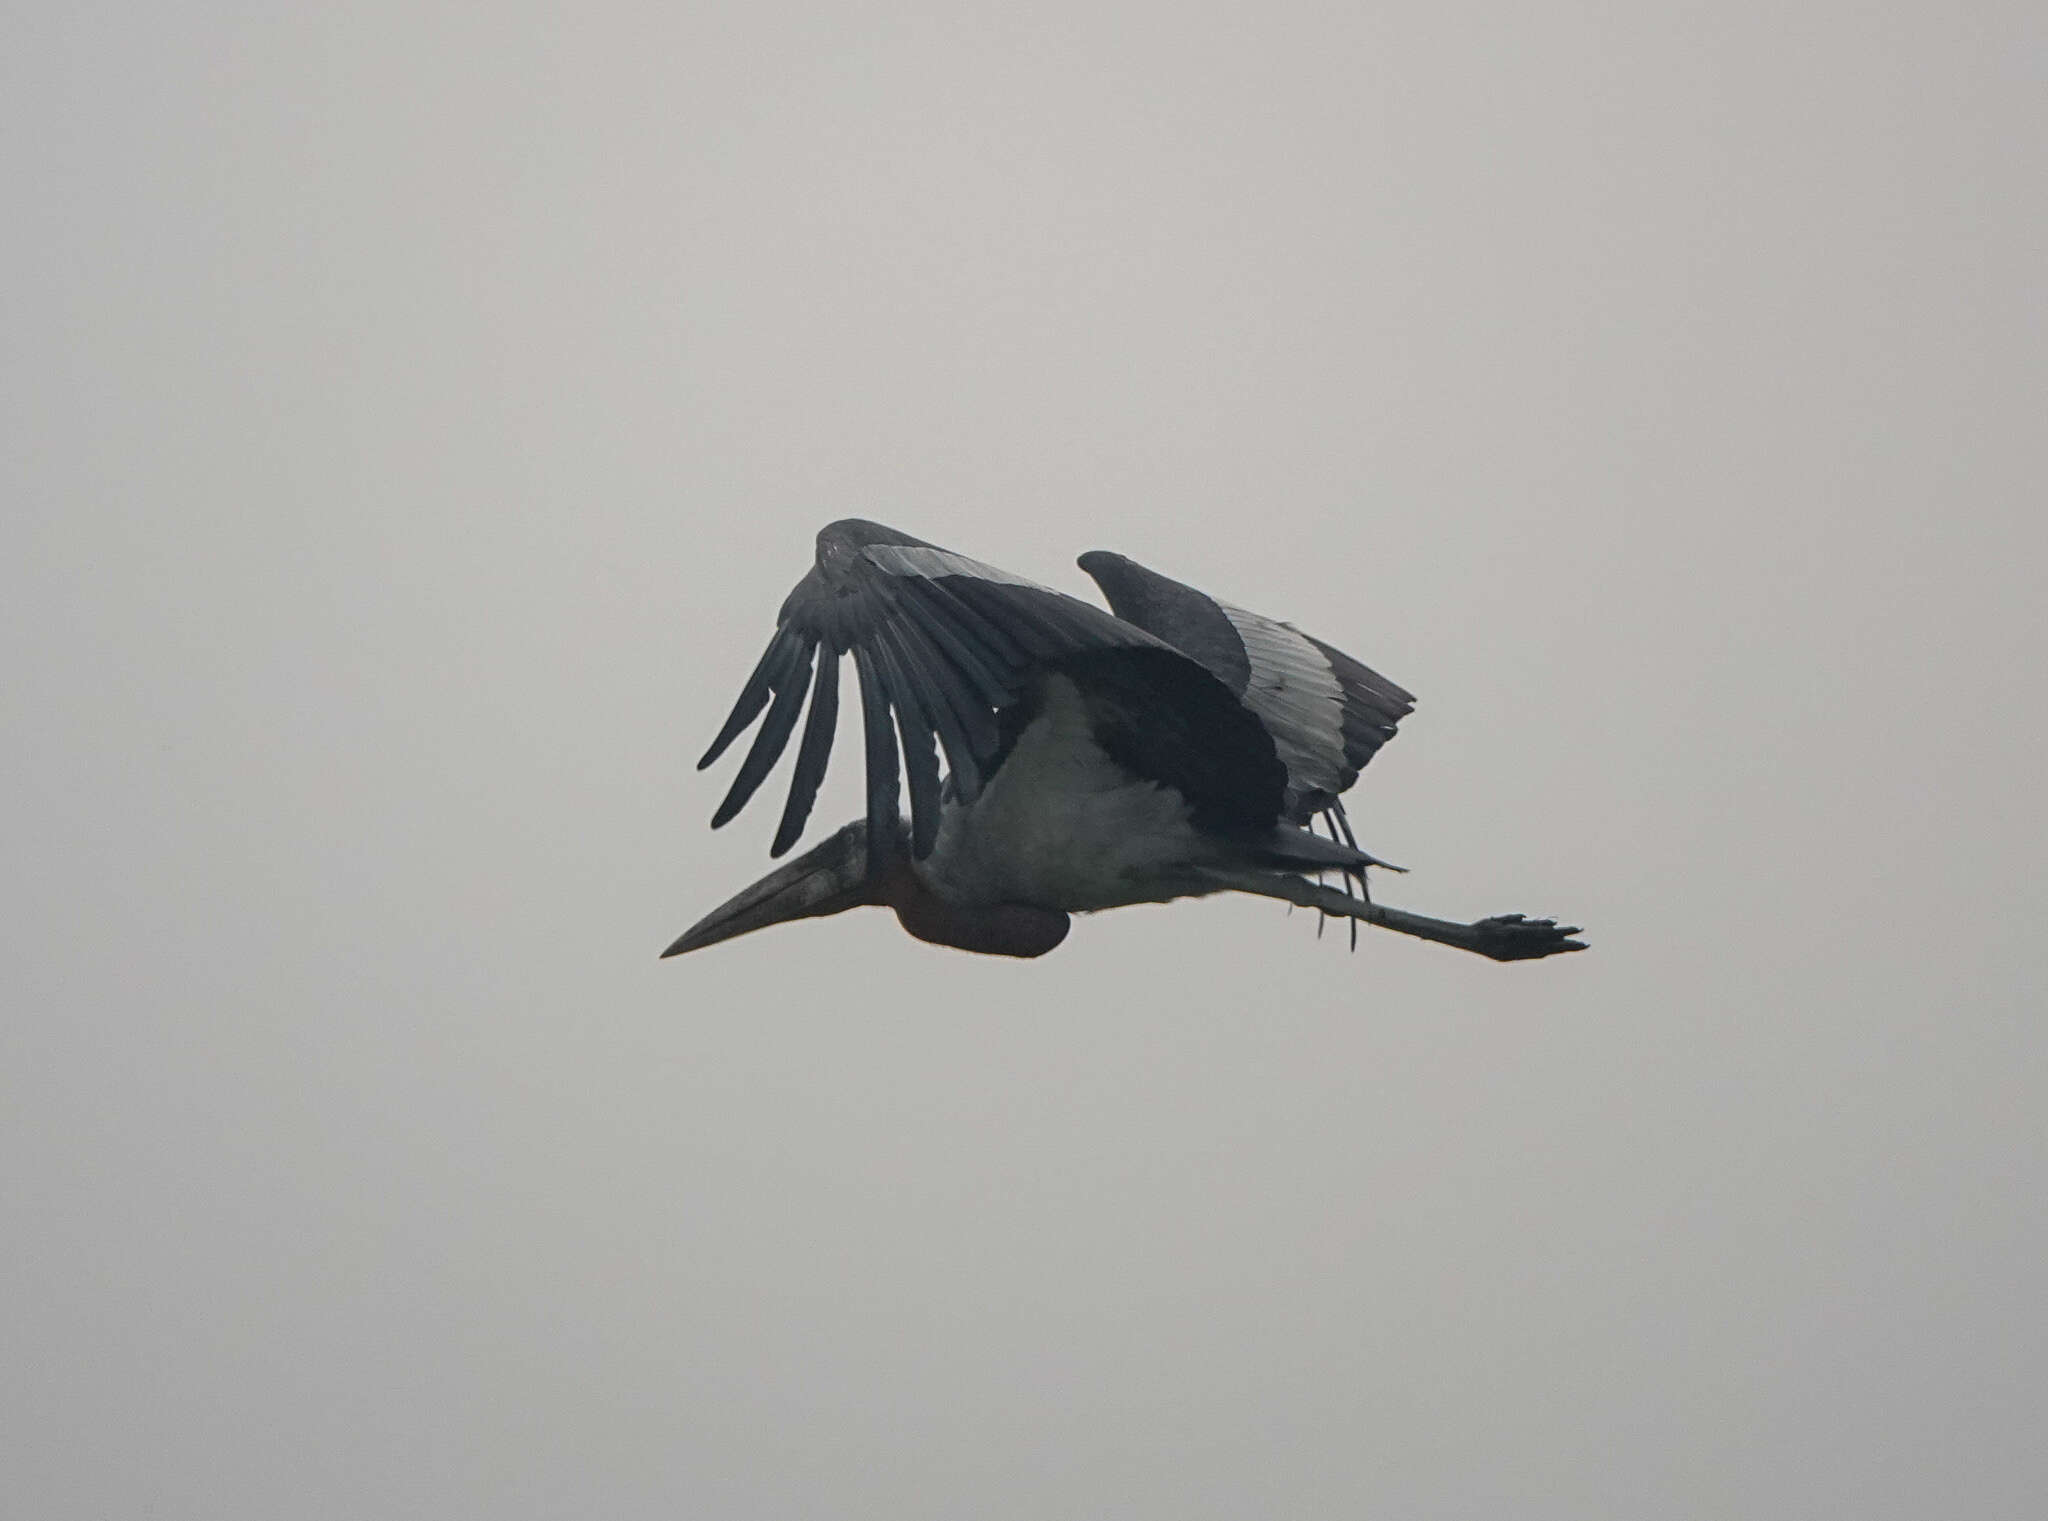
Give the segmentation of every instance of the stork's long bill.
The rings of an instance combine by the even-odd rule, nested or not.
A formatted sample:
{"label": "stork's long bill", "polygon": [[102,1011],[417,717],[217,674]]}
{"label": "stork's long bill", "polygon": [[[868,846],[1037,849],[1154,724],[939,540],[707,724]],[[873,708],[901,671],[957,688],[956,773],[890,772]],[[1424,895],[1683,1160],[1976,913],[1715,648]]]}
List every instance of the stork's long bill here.
{"label": "stork's long bill", "polygon": [[780,855],[800,836],[828,764],[838,713],[838,661],[850,654],[859,686],[867,777],[867,813],[708,914],[667,949],[669,957],[785,922],[885,904],[918,939],[980,952],[1027,957],[1045,954],[1066,937],[1070,914],[1233,890],[1269,897],[1510,961],[1585,949],[1574,927],[1507,914],[1460,925],[1374,904],[1363,891],[1367,868],[1384,864],[1358,848],[1340,798],[1414,705],[1412,695],[1342,652],[1287,625],[1224,603],[1104,550],[1080,557],[1114,609],[1112,613],[872,522],[845,519],[820,531],[815,565],[784,602],[777,631],[701,765],[709,766],[758,718],[762,723],[712,824],[717,828],[741,811],[788,745],[808,699],[809,711],[772,853]]}
{"label": "stork's long bill", "polygon": [[663,952],[664,958],[695,950],[763,928],[800,919],[829,916],[877,900],[867,870],[865,821],[844,827],[819,846],[765,876],[702,918]]}

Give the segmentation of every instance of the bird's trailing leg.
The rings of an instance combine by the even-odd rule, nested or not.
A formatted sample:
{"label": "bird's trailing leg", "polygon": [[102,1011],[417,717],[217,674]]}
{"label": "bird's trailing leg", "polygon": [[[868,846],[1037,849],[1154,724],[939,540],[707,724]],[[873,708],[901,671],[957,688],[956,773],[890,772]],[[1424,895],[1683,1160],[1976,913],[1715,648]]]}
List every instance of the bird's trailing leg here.
{"label": "bird's trailing leg", "polygon": [[1361,899],[1291,874],[1206,867],[1203,874],[1220,888],[1269,897],[1480,954],[1499,961],[1525,960],[1586,949],[1587,943],[1569,938],[1579,933],[1577,926],[1560,926],[1550,919],[1532,920],[1518,914],[1496,916],[1465,924],[1422,916]]}

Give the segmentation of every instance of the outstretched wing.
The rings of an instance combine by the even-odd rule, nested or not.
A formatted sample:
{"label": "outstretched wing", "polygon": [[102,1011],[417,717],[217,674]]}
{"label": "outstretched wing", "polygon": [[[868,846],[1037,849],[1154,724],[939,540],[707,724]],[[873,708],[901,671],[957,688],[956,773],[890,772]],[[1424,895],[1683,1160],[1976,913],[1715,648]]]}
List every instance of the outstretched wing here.
{"label": "outstretched wing", "polygon": [[1001,745],[996,712],[1020,700],[1033,670],[1067,657],[1108,648],[1165,648],[1155,635],[1083,602],[873,522],[848,518],[819,532],[815,565],[783,602],[776,632],[699,768],[712,764],[766,707],[767,716],[712,822],[714,829],[731,820],[750,799],[788,744],[809,689],[811,700],[786,805],[770,853],[780,857],[800,836],[827,768],[838,710],[839,656],[852,654],[863,707],[870,861],[886,860],[886,843],[898,824],[898,739],[911,797],[913,850],[922,858],[936,839],[941,802],[937,749],[943,748],[954,789],[963,802],[977,797]]}
{"label": "outstretched wing", "polygon": [[1144,629],[1203,664],[1255,713],[1272,737],[1288,773],[1287,816],[1306,826],[1317,812],[1334,809],[1333,834],[1342,817],[1336,801],[1414,706],[1414,696],[1348,655],[1281,622],[1229,605],[1109,551],[1082,554],[1078,564],[1097,582],[1119,619]]}

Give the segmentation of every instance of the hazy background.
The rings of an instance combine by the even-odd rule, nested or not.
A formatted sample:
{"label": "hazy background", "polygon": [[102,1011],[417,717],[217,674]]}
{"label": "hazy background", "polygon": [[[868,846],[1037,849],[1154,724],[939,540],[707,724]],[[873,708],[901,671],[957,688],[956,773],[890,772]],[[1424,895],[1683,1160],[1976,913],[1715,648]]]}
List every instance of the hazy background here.
{"label": "hazy background", "polygon": [[[29,1517],[2034,1516],[2048,1479],[2043,523],[2048,407],[2048,24],[2039,5],[1456,5],[700,6],[10,6],[1,56],[6,858],[0,1434],[8,1514]],[[1385,893],[1421,911],[1561,913],[1589,927],[1590,955],[1508,968],[1370,931],[1356,956],[1277,905],[1235,898],[1085,919],[1057,955],[1022,965],[933,950],[868,912],[657,963],[670,937],[765,867],[773,804],[707,833],[725,778],[691,771],[829,519],[861,513],[1077,592],[1076,552],[1108,546],[1339,643],[1421,694],[1421,708],[1352,796],[1362,841],[1416,870]],[[858,746],[843,746],[818,823],[857,812]]]}

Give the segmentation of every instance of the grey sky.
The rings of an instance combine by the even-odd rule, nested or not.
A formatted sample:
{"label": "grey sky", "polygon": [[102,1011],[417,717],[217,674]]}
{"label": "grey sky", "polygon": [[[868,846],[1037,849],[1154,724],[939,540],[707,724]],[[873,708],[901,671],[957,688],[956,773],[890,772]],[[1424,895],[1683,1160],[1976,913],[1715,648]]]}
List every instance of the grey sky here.
{"label": "grey sky", "polygon": [[[2048,463],[2048,23],[2038,5],[1437,5],[710,7],[16,7],[0,59],[5,198],[0,614],[7,622],[8,973],[0,1022],[0,1468],[20,1516],[2032,1516],[2044,1489],[2044,746],[2041,481]],[[690,771],[828,519],[863,514],[1077,592],[1076,553],[1106,546],[1340,644],[1418,693],[1421,707],[1352,794],[1362,844],[1415,870],[1386,896],[1427,913],[1554,912],[1588,926],[1592,954],[1506,968],[1368,931],[1356,956],[1275,905],[1234,898],[1087,918],[1054,956],[1023,966],[932,950],[865,912],[658,964],[674,934],[764,868],[773,810],[706,832],[724,780]],[[816,825],[858,812],[856,747],[842,747]]]}

